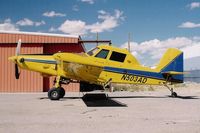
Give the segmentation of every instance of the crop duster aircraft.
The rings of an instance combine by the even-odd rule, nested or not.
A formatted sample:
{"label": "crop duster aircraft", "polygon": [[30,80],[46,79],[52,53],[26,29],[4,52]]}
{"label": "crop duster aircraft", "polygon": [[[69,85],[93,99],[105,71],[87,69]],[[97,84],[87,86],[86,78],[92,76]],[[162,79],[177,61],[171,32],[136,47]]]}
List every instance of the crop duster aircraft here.
{"label": "crop duster aircraft", "polygon": [[140,64],[137,60],[128,50],[115,47],[107,45],[100,45],[86,53],[65,53],[59,52],[52,55],[28,55],[20,54],[21,40],[19,40],[16,50],[16,55],[8,58],[15,63],[15,75],[18,80],[19,74],[18,66],[23,69],[25,69],[41,73],[43,75],[56,76],[54,86],[53,88],[49,89],[48,94],[49,99],[54,100],[58,100],[64,97],[66,91],[62,88],[62,84],[67,84],[75,80],[81,83],[82,86],[87,87],[93,89],[100,88],[104,88],[109,86],[113,83],[131,84],[150,85],[163,85],[167,86],[170,91],[173,97],[177,97],[177,93],[173,91],[173,87],[169,86],[170,84],[183,83],[183,52],[177,49],[173,48],[169,48],[163,56],[158,65],[154,68],[146,67]]}

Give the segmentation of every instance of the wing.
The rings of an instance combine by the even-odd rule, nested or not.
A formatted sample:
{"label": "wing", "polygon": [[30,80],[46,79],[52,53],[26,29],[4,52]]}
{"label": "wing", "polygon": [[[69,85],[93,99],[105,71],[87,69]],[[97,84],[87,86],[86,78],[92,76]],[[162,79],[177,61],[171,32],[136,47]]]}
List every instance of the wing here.
{"label": "wing", "polygon": [[93,56],[93,58],[89,56],[76,54],[68,53],[58,53],[53,55],[55,59],[63,63],[63,70],[67,78],[68,77],[78,80],[90,82],[94,82],[92,83],[98,82],[100,75],[103,70],[104,64],[103,64],[96,62],[95,61]]}
{"label": "wing", "polygon": [[99,77],[103,69],[102,67],[96,67],[98,66],[84,64],[71,62],[65,62],[64,60],[63,65],[63,69],[66,75],[67,75],[74,78],[75,79],[84,81],[93,82],[97,81],[97,80]]}

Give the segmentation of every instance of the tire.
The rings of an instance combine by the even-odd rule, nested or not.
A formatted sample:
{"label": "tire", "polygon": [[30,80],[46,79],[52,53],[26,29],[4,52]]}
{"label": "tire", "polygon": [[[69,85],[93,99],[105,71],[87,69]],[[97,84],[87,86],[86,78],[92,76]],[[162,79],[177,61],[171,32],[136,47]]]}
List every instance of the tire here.
{"label": "tire", "polygon": [[48,91],[48,95],[49,99],[54,100],[59,100],[61,97],[61,93],[60,89],[54,88],[53,88]]}
{"label": "tire", "polygon": [[176,92],[172,92],[171,96],[175,98],[178,96]]}
{"label": "tire", "polygon": [[63,98],[65,96],[65,92],[64,88],[60,87],[62,88],[58,88],[60,91],[60,98]]}

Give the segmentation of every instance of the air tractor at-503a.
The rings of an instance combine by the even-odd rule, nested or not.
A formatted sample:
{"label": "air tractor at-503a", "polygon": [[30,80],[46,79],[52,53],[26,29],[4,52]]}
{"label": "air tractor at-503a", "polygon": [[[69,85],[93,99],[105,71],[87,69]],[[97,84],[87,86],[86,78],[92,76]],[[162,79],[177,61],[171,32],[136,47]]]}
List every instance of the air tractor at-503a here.
{"label": "air tractor at-503a", "polygon": [[37,72],[41,73],[43,75],[56,76],[54,86],[53,88],[49,89],[48,94],[49,99],[54,100],[58,100],[64,97],[65,91],[62,86],[64,84],[68,84],[74,81],[80,82],[83,87],[89,88],[92,90],[99,88],[104,89],[107,87],[111,87],[112,83],[128,84],[151,85],[163,85],[167,87],[171,92],[172,97],[177,97],[177,93],[173,91],[173,87],[169,86],[178,83],[183,83],[183,52],[177,49],[173,48],[169,48],[163,56],[158,65],[154,68],[146,67],[140,64],[137,60],[129,51],[125,49],[121,49],[113,46],[105,45],[100,45],[94,48],[86,53],[65,53],[59,52],[52,55],[32,55],[20,54],[21,40],[19,40],[16,50],[16,55],[8,58],[15,63],[15,75],[17,80],[19,77],[19,68]]}

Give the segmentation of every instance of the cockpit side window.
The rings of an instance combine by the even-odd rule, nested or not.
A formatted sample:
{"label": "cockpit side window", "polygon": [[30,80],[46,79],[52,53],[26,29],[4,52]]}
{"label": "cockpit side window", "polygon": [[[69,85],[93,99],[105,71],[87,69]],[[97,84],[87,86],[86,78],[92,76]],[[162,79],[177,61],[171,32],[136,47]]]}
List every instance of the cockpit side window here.
{"label": "cockpit side window", "polygon": [[109,51],[109,50],[102,49],[95,57],[106,59],[108,55]]}
{"label": "cockpit side window", "polygon": [[110,57],[110,60],[121,62],[125,62],[124,61],[126,57],[126,54],[121,53],[113,51]]}

